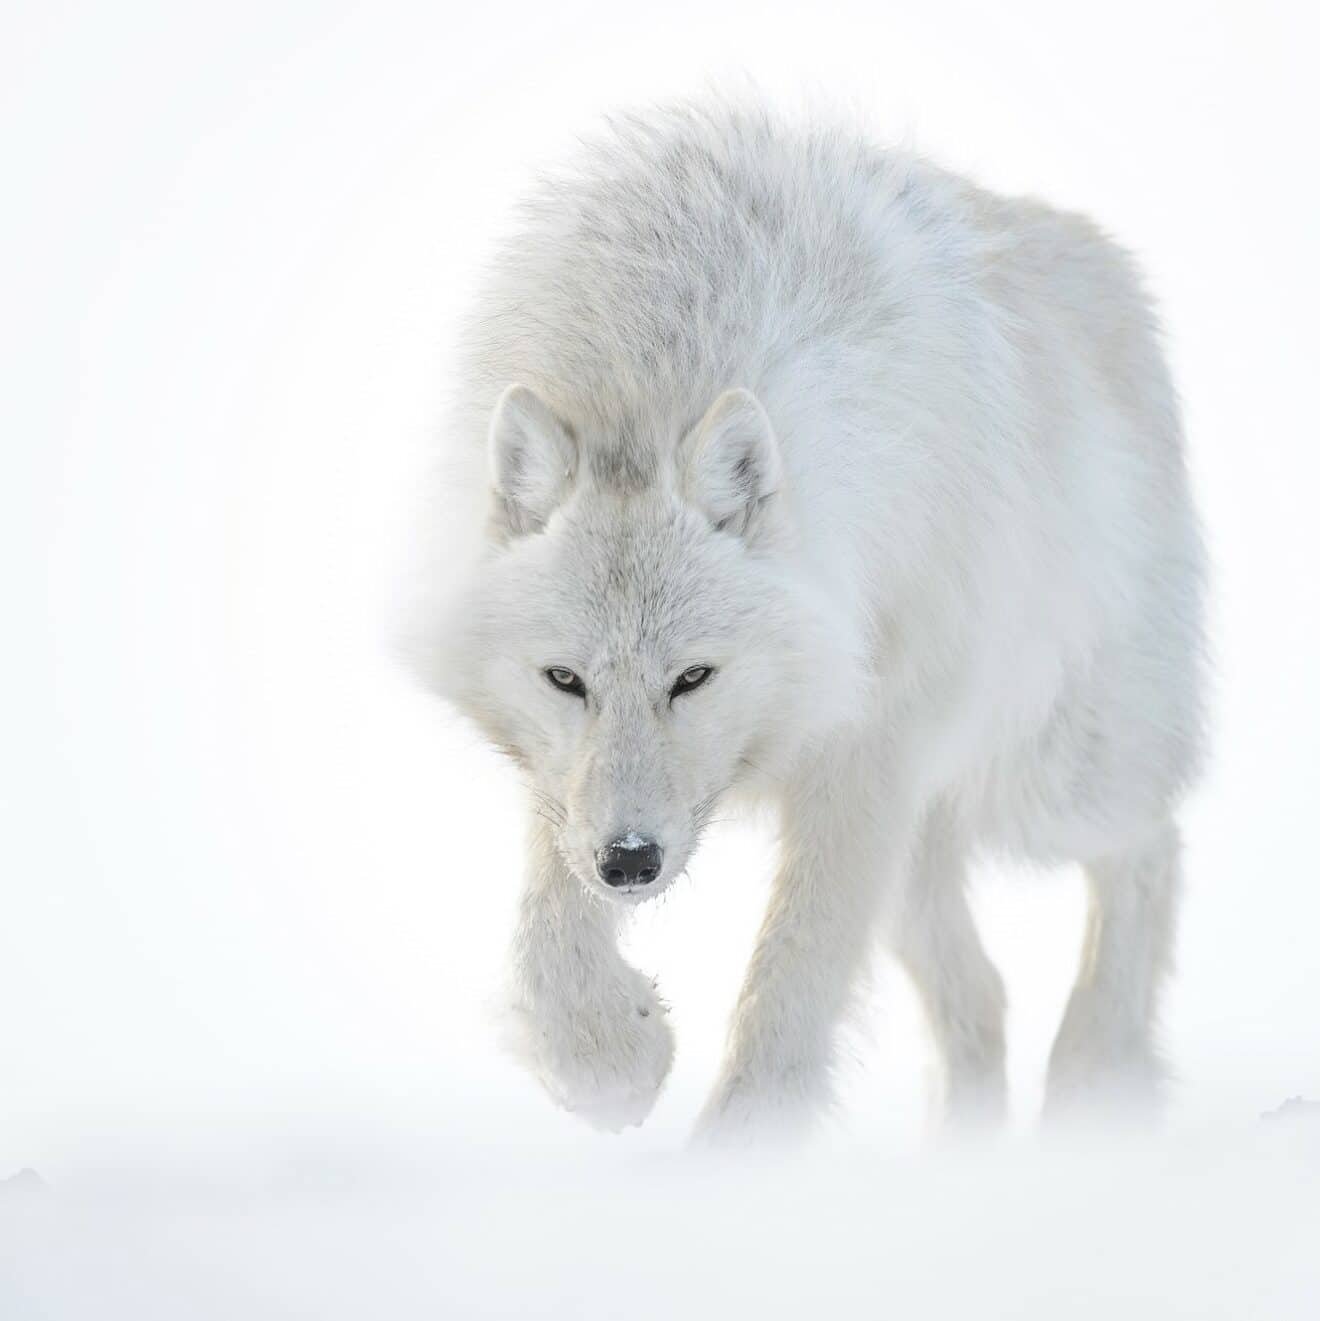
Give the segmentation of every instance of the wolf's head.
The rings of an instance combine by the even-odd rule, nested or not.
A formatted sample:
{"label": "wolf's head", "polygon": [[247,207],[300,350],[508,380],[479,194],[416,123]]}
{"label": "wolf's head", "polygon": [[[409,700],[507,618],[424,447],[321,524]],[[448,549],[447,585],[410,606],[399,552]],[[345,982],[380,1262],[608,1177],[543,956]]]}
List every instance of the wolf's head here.
{"label": "wolf's head", "polygon": [[450,673],[438,677],[444,689],[525,771],[566,863],[586,885],[613,896],[655,895],[683,870],[720,796],[741,780],[783,774],[788,754],[835,704],[838,642],[797,572],[778,444],[764,409],[746,389],[724,393],[665,459],[628,475],[619,454],[604,460],[532,390],[515,384],[503,392],[490,421],[491,547],[447,632]]}

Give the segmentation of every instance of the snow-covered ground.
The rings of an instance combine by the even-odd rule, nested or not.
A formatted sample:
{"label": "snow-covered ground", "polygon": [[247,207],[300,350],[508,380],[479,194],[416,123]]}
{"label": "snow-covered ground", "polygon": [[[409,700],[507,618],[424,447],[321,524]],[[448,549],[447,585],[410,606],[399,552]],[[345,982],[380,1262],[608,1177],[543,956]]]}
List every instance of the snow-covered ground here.
{"label": "snow-covered ground", "polygon": [[1320,1116],[1250,1124],[1185,1140],[1139,1145],[1063,1140],[896,1158],[849,1149],[796,1160],[717,1163],[671,1154],[529,1150],[495,1138],[423,1151],[380,1144],[357,1150],[229,1153],[182,1172],[115,1166],[42,1189],[0,1190],[0,1315],[7,1321],[254,1321],[443,1318],[595,1318],[1008,1317],[1028,1321],[1130,1318],[1312,1321],[1320,1304]]}

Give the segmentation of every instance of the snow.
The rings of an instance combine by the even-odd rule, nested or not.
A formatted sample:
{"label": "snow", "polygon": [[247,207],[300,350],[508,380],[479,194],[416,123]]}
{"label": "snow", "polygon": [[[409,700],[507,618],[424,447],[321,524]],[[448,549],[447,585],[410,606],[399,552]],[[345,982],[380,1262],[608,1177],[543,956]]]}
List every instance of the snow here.
{"label": "snow", "polygon": [[521,1151],[497,1137],[429,1150],[375,1145],[253,1160],[212,1154],[208,1162],[147,1171],[89,1170],[0,1200],[0,1315],[8,1321],[120,1321],[226,1318],[496,1318],[915,1317],[1114,1318],[1312,1318],[1320,1291],[1320,1216],[1315,1198],[1320,1123],[1265,1124],[1256,1120],[1233,1130],[1153,1143],[1012,1140],[985,1150],[950,1150],[905,1157],[835,1152],[796,1159],[700,1160],[681,1152],[637,1154],[607,1142]]}

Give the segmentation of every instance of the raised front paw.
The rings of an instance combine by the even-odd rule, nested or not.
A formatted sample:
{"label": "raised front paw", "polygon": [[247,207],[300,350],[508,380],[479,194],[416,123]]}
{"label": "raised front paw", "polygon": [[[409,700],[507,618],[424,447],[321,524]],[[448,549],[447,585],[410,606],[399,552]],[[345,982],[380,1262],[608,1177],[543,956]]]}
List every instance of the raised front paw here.
{"label": "raised front paw", "polygon": [[617,1131],[641,1124],[652,1110],[673,1060],[673,1038],[664,1007],[648,980],[636,973],[583,996],[580,992],[558,998],[543,997],[533,1004],[524,998],[512,1006],[512,1049],[558,1104],[600,1130]]}

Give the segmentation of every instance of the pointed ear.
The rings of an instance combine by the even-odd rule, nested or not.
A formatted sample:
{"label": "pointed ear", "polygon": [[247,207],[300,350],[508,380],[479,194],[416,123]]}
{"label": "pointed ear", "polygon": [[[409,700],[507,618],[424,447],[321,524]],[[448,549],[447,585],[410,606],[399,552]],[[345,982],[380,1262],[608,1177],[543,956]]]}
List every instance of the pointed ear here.
{"label": "pointed ear", "polygon": [[746,534],[761,504],[778,490],[782,476],[779,448],[767,415],[756,397],[748,390],[740,388],[727,391],[717,398],[692,435],[683,479],[686,497],[704,511],[716,527]]}
{"label": "pointed ear", "polygon": [[514,383],[504,390],[494,408],[489,427],[488,448],[492,483],[497,503],[497,515],[510,535],[519,536],[540,530],[567,493],[572,482],[577,458],[576,444],[568,430],[534,389]]}

